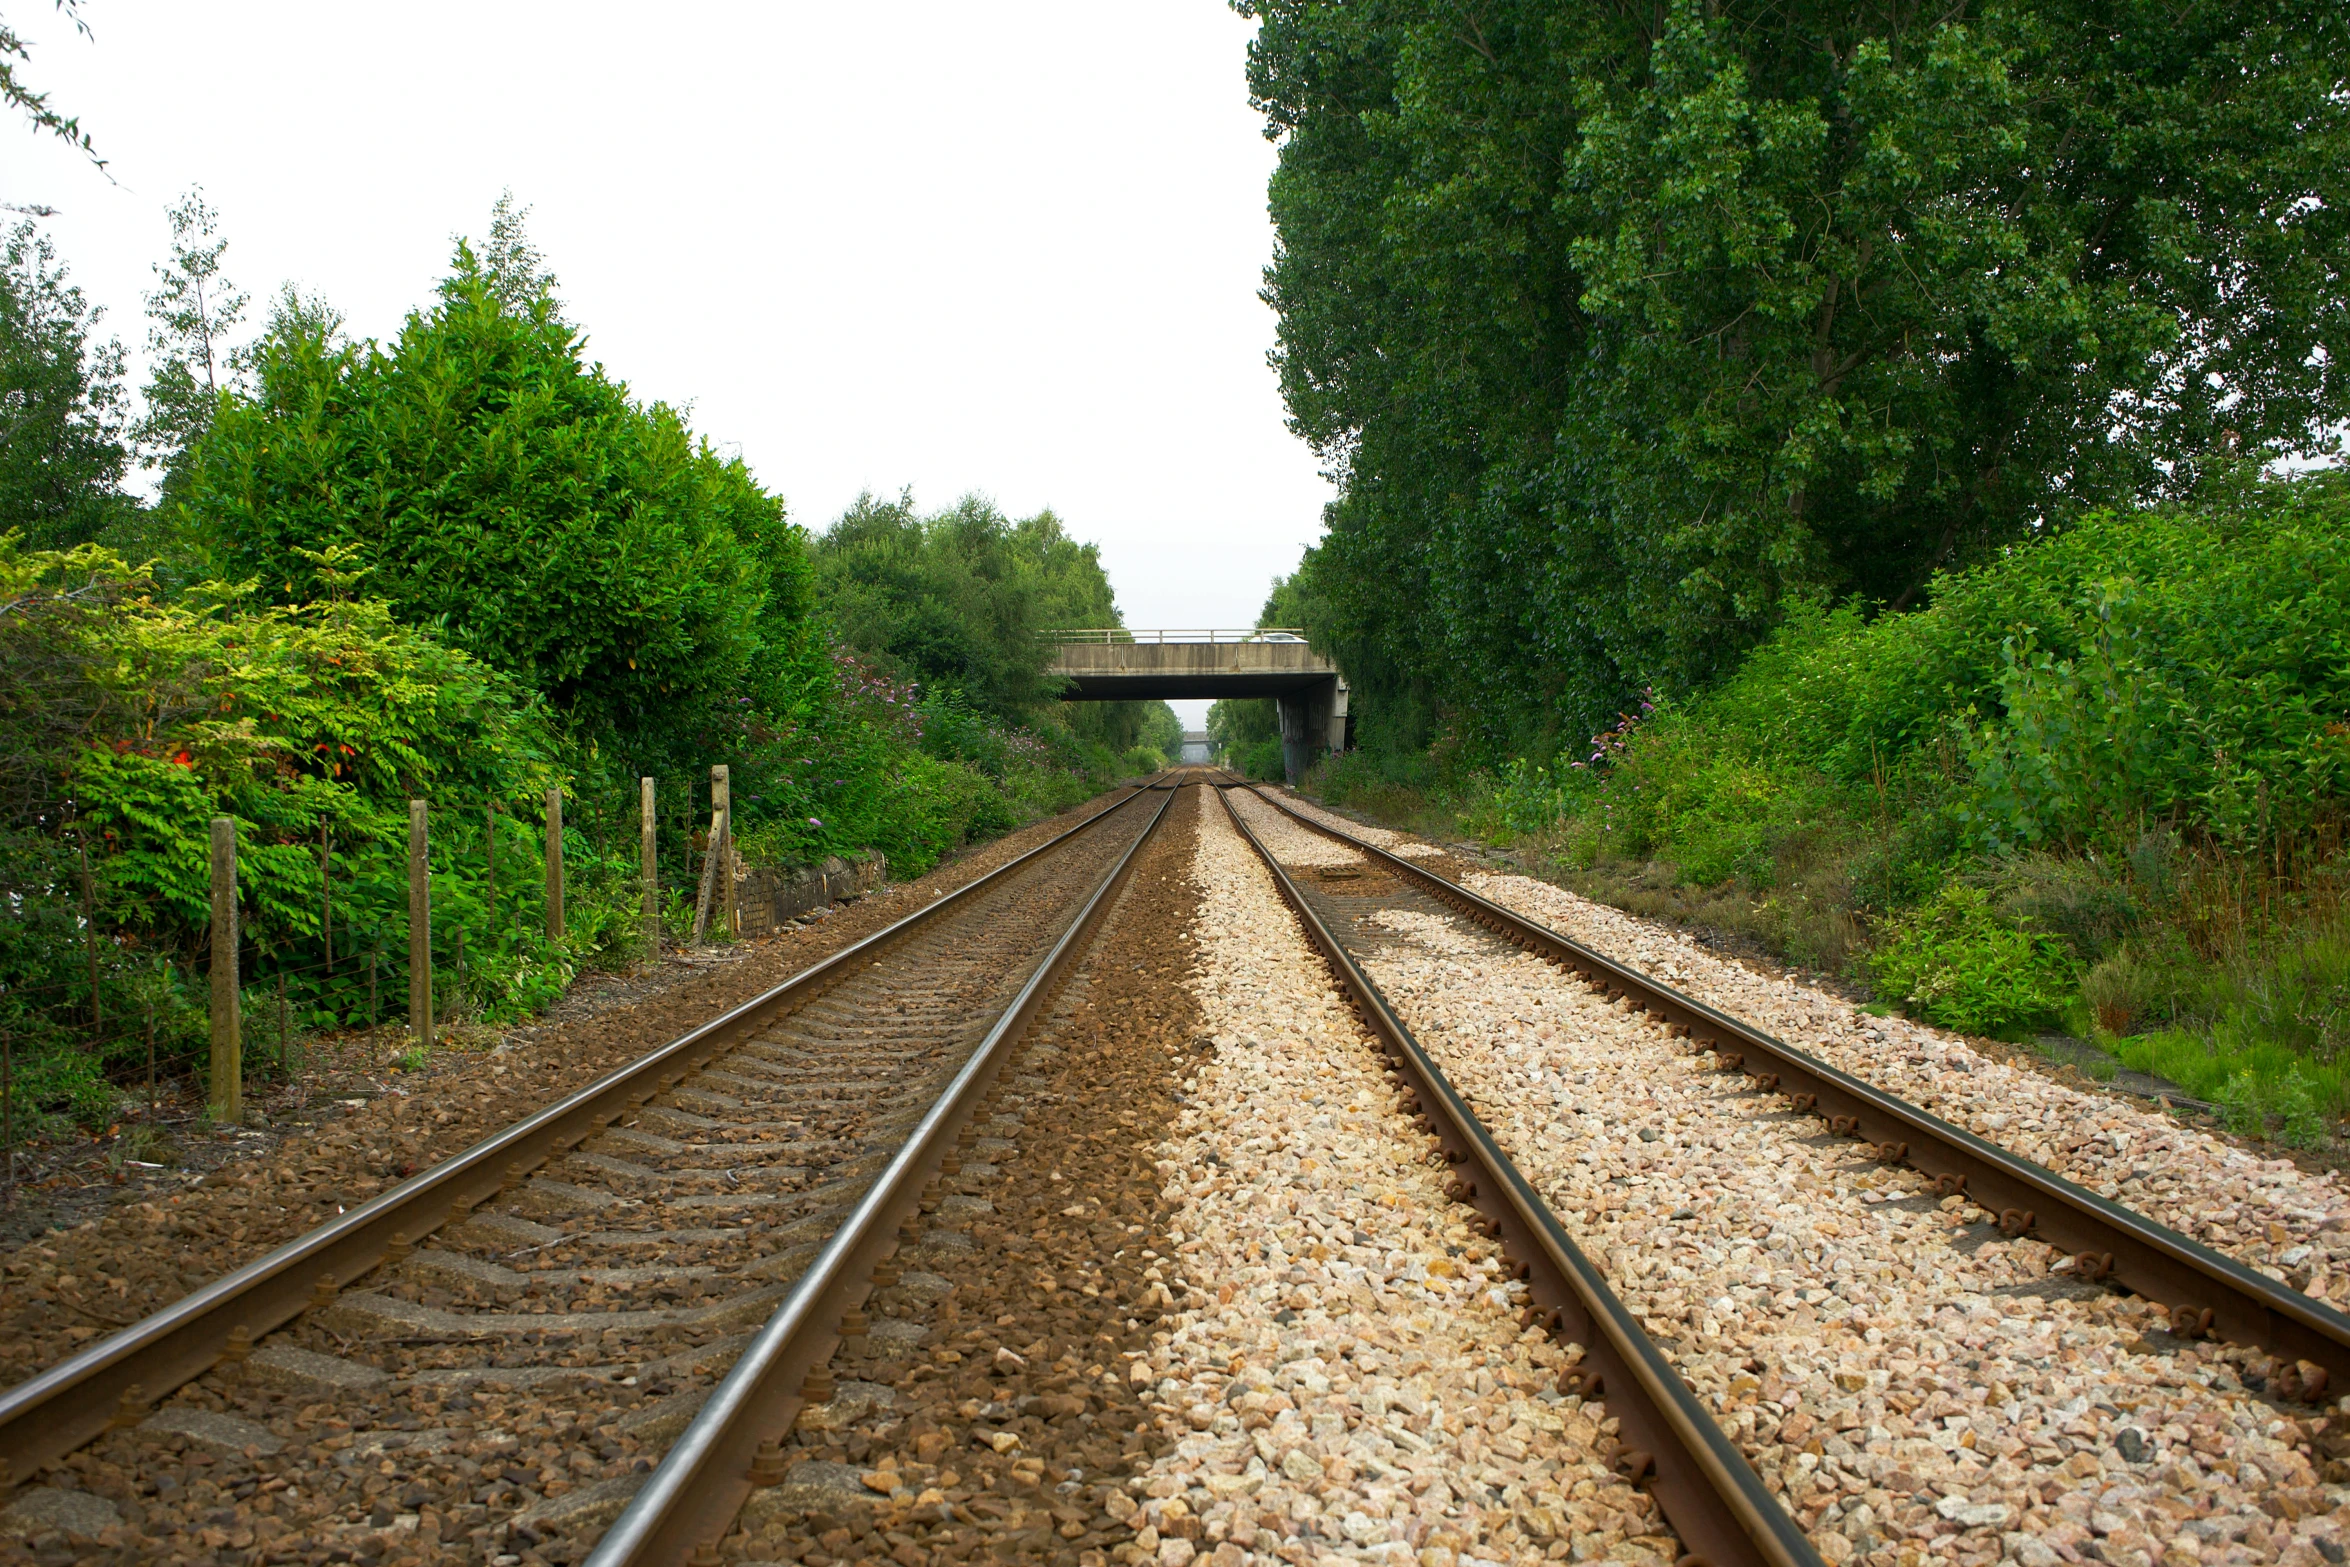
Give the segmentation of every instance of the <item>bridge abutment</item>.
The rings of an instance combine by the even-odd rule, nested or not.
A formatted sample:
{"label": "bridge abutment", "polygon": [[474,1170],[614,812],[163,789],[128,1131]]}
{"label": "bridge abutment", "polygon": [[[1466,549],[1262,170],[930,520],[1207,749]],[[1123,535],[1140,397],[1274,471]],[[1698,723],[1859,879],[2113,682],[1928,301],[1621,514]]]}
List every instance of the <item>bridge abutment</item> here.
{"label": "bridge abutment", "polygon": [[1293,693],[1277,696],[1285,775],[1291,785],[1298,784],[1305,771],[1318,761],[1343,749],[1348,695],[1343,679],[1334,676]]}

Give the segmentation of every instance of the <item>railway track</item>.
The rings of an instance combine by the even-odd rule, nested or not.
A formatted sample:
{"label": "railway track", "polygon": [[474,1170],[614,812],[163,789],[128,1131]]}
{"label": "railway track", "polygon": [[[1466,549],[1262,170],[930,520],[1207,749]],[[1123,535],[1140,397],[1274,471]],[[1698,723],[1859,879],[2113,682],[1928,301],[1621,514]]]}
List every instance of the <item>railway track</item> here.
{"label": "railway track", "polygon": [[[1950,1544],[2047,1558],[2102,1536],[2155,1559],[2208,1549],[2256,1560],[2340,1542],[2328,1517],[2350,1494],[2318,1477],[2341,1466],[2337,1394],[2350,1323],[2326,1305],[1471,893],[1431,870],[1245,788],[1226,787],[1234,817],[1285,870],[1285,890],[1412,1075],[1423,1108],[1474,1103],[1485,1124],[1448,1134],[1448,1154],[1477,1169],[1458,1189],[1504,1232],[1520,1262],[1563,1276],[1566,1233],[1581,1240],[1667,1362],[1833,1558]],[[2118,1483],[2150,1506],[2088,1509],[2085,1500]],[[1483,1168],[1482,1139],[1500,1145],[1526,1174]],[[1665,1506],[1679,1528],[1707,1499],[1683,1495]]]}
{"label": "railway track", "polygon": [[[40,1505],[83,1509],[50,1559],[666,1564],[1017,1559],[1064,1565],[1620,1557],[1692,1567],[1920,1567],[1925,1561],[2333,1567],[2345,1545],[2325,1483],[2334,1314],[2252,1271],[1378,848],[1244,788],[1190,789],[1148,789],[728,1015],[0,1397],[0,1446],[17,1478],[61,1458],[79,1481]],[[2118,1288],[2183,1267],[2201,1291],[2172,1313]],[[2019,1223],[1986,1206],[2021,1188],[2038,1205]]]}
{"label": "railway track", "polygon": [[856,1310],[882,1257],[941,1200],[930,1183],[993,1147],[979,1114],[1004,1059],[1088,939],[1173,791],[1140,789],[1054,839],[703,1027],[0,1395],[0,1458],[15,1481],[67,1457],[89,1486],[37,1489],[14,1498],[74,1537],[116,1540],[115,1557],[374,1560],[405,1552],[431,1560],[575,1560],[600,1530],[621,1561],[683,1561],[726,1526],[804,1401],[828,1397],[821,1364],[840,1341],[890,1332]]}

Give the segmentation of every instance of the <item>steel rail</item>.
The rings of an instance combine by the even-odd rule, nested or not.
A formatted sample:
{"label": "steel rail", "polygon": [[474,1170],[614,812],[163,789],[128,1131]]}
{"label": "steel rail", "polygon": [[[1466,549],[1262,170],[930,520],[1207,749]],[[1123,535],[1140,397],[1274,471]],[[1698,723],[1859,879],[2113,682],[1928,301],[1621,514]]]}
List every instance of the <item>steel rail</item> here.
{"label": "steel rail", "polygon": [[1271,872],[1277,887],[1389,1053],[1423,1124],[1441,1141],[1445,1160],[1461,1168],[1450,1193],[1486,1216],[1488,1232],[1501,1240],[1551,1330],[1585,1346],[1577,1389],[1604,1402],[1618,1421],[1617,1473],[1649,1489],[1687,1551],[1680,1567],[1822,1567],[1808,1539],[1540,1197],[1489,1133],[1368,976],[1298,889],[1286,870],[1220,790],[1227,815]]}
{"label": "steel rail", "polygon": [[2175,1335],[2219,1337],[2314,1367],[2271,1387],[2311,1403],[2350,1387],[2350,1317],[2143,1215],[1572,940],[1407,859],[1298,812],[1239,780],[1224,787],[1243,787],[1294,821],[1360,852],[1511,942],[1579,973],[1589,984],[1658,1018],[1700,1052],[1713,1051],[1722,1069],[1747,1073],[1760,1091],[1782,1093],[1795,1108],[1820,1116],[1833,1131],[1861,1138],[1882,1163],[1911,1165],[1946,1194],[1959,1193],[1994,1217],[2008,1237],[2030,1236],[2071,1255],[2075,1277],[2118,1285],[2167,1308]]}
{"label": "steel rail", "polygon": [[439,1163],[0,1394],[0,1492],[81,1445],[224,1360],[241,1359],[263,1335],[313,1306],[330,1303],[337,1290],[518,1182],[555,1154],[569,1150],[823,990],[836,979],[1147,795],[1166,786],[1147,784],[981,877],[802,971],[766,992]]}
{"label": "steel rail", "polygon": [[1037,1012],[1078,957],[1176,798],[1180,786],[1168,787],[1145,829],[1111,867],[1007,1009],[667,1452],[656,1469],[584,1560],[583,1567],[682,1567],[726,1532],[753,1489],[785,1478],[780,1440],[791,1431],[803,1404],[831,1396],[804,1380],[824,1367],[841,1341],[840,1318],[870,1292],[872,1267],[919,1234],[919,1203],[958,1132]]}

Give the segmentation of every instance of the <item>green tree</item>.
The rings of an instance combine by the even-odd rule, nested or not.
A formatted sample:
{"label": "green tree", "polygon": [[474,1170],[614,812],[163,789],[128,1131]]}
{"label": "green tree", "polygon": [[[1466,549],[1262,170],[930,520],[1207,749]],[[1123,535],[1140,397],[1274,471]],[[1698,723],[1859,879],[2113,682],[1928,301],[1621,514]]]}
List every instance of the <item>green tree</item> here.
{"label": "green tree", "polygon": [[2340,90],[2350,14],[2320,0],[2055,0],[1926,10],[1678,1],[1653,9],[1498,0],[1469,9],[1435,0],[1241,0],[1258,22],[1249,85],[1282,151],[1270,194],[1280,242],[1266,290],[1280,317],[1278,363],[1293,420],[1344,483],[1313,568],[1325,636],[1361,690],[1405,668],[1490,741],[1533,692],[1576,734],[1650,679],[1685,687],[1726,671],[1796,593],[1909,603],[1937,569],[1983,559],[2097,507],[2194,493],[2216,457],[2320,452],[2349,410],[2350,98]]}
{"label": "green tree", "polygon": [[511,189],[502,192],[492,210],[492,217],[482,254],[482,263],[491,280],[492,291],[502,306],[511,311],[526,312],[541,301],[554,302],[557,279],[526,230],[531,207],[516,207]]}
{"label": "green tree", "polygon": [[1077,542],[1050,510],[1014,522],[983,496],[970,495],[943,511],[924,517],[907,491],[889,502],[862,495],[816,543],[816,563],[824,605],[843,642],[934,692],[954,692],[975,711],[1004,724],[1052,723],[1119,753],[1133,747],[1153,709],[1167,712],[1161,730],[1175,723],[1164,703],[1057,703],[1045,633],[1055,629],[1123,624],[1097,545]]}
{"label": "green tree", "polygon": [[540,692],[581,743],[613,744],[646,766],[671,759],[680,770],[731,744],[749,711],[784,717],[819,699],[827,681],[804,536],[740,461],[719,456],[671,407],[636,403],[625,386],[585,359],[580,338],[543,285],[515,304],[515,274],[493,272],[462,242],[433,307],[412,313],[392,344],[344,342],[332,311],[288,293],[261,352],[255,398],[225,405],[186,465],[184,511],[229,576],[258,576],[264,589],[289,604],[322,596],[318,552],[349,545],[400,619],[423,626]]}
{"label": "green tree", "polygon": [[173,238],[169,261],[154,265],[158,286],[145,296],[149,327],[150,378],[144,392],[147,410],[136,431],[151,463],[169,470],[209,427],[223,393],[237,388],[251,356],[233,346],[230,336],[242,322],[249,300],[220,271],[228,241],[217,233],[218,212],[204,200],[200,187],[192,187],[168,213]]}
{"label": "green tree", "polygon": [[122,348],[116,341],[95,339],[102,311],[69,282],[49,240],[28,220],[11,231],[0,253],[0,533],[18,529],[34,547],[65,548],[106,537],[141,509],[121,488],[129,462]]}

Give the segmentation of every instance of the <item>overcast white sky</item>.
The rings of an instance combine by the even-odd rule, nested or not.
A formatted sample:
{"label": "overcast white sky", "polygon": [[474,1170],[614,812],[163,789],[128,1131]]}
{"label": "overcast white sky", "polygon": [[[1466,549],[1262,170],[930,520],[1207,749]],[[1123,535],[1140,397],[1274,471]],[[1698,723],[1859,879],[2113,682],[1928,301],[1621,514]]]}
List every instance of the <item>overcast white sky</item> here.
{"label": "overcast white sky", "polygon": [[195,182],[221,211],[231,277],[258,299],[287,279],[329,297],[361,335],[388,336],[441,275],[454,233],[481,234],[499,190],[511,186],[594,354],[643,396],[692,405],[696,427],[742,453],[800,521],[821,529],[860,491],[911,487],[927,507],[979,489],[1017,516],[1051,505],[1079,538],[1098,541],[1130,626],[1252,625],[1268,585],[1316,535],[1327,490],[1311,454],[1287,432],[1266,355],[1274,320],[1254,294],[1272,242],[1263,196],[1273,154],[1245,100],[1246,24],[1218,0],[658,6],[411,1],[396,5],[84,0],[94,41],[73,37],[44,0],[15,0],[6,15],[36,42],[29,78],[94,135],[113,183],[56,143],[0,130],[0,199],[58,207],[48,231],[135,358],[145,331],[140,297],[168,240],[165,207]]}

